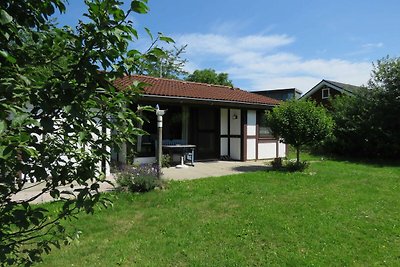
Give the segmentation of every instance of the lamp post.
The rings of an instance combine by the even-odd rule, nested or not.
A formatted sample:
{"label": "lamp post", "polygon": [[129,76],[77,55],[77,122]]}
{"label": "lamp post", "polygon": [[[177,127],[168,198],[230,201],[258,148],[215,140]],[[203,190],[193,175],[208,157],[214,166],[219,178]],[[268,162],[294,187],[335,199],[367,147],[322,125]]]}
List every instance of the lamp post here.
{"label": "lamp post", "polygon": [[159,179],[161,178],[162,158],[162,133],[163,121],[163,117],[161,116],[165,115],[165,114],[167,110],[160,110],[158,103],[156,106],[157,123],[158,135],[157,158],[158,169],[157,174]]}

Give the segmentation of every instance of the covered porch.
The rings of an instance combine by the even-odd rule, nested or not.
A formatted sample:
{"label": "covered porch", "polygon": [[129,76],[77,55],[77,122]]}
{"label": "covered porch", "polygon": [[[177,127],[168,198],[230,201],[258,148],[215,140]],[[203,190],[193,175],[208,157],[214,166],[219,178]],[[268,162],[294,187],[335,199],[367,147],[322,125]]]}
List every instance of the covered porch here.
{"label": "covered porch", "polygon": [[[216,160],[220,158],[220,109],[216,107],[186,105],[169,103],[159,104],[160,108],[167,111],[163,118],[163,133],[162,135],[163,145],[179,144],[180,145],[195,145],[195,161]],[[149,135],[139,136],[136,145],[130,149],[130,152],[135,154],[134,161],[138,163],[146,163],[155,162],[155,157],[157,149],[157,132],[156,117],[154,113],[147,112],[143,115],[146,121],[141,127]],[[173,156],[171,159],[175,162],[179,162],[179,151],[175,150],[170,150],[164,147],[163,154],[169,154],[171,151]],[[141,103],[144,105],[150,105],[154,106],[154,103]]]}
{"label": "covered porch", "polygon": [[[265,111],[270,109],[279,104],[279,101],[231,87],[190,82],[143,76],[126,76],[115,84],[122,89],[136,80],[148,84],[138,102],[140,106],[147,105],[155,107],[157,104],[161,110],[168,110],[163,117],[163,131],[162,142],[166,144],[178,144],[195,146],[194,158],[196,162],[201,161],[220,160],[243,161],[268,159],[286,156],[286,146],[273,137],[265,120]],[[145,123],[137,125],[149,134],[138,136],[136,144],[123,146],[120,151],[113,154],[113,160],[123,163],[154,163],[156,159],[157,144],[158,136],[157,121],[155,112],[143,111],[142,115],[145,119]],[[179,162],[180,155],[173,156],[173,161]],[[137,105],[131,108],[136,109]]]}
{"label": "covered porch", "polygon": [[[233,108],[228,106],[198,105],[167,103],[159,104],[160,108],[167,111],[163,118],[163,144],[195,145],[194,158],[195,162],[204,161],[226,160],[237,161],[262,160],[286,156],[286,145],[281,143],[273,137],[264,119],[265,109],[247,108]],[[129,162],[143,164],[156,162],[157,140],[157,133],[156,116],[154,112],[144,112],[143,116],[146,122],[140,126],[149,135],[138,136],[136,145],[123,147],[118,156],[121,163],[125,159],[133,159]],[[173,163],[179,163],[181,154],[176,149],[171,158]],[[141,103],[141,105],[148,105],[155,106],[155,103]],[[168,154],[171,152],[165,148],[163,154]]]}

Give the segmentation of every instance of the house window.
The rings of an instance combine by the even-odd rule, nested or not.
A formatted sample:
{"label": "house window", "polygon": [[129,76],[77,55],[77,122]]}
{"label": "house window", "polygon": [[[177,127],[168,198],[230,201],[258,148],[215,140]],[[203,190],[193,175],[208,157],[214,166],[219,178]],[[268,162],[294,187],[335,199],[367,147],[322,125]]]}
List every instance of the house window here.
{"label": "house window", "polygon": [[257,123],[259,127],[258,135],[262,138],[273,137],[272,131],[271,130],[267,123],[265,111],[257,111]]}
{"label": "house window", "polygon": [[328,99],[330,96],[330,89],[328,88],[323,88],[322,91],[322,99]]}

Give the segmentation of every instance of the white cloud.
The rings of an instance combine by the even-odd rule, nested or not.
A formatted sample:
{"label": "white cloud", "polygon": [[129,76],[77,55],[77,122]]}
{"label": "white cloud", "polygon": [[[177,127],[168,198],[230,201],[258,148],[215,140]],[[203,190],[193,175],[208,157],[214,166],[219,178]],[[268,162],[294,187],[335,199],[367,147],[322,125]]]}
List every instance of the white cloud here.
{"label": "white cloud", "polygon": [[[322,58],[306,59],[299,55],[286,51],[288,45],[295,45],[295,38],[284,34],[280,35],[268,35],[262,34],[237,37],[220,34],[208,34],[193,33],[174,36],[178,44],[188,44],[186,56],[191,63],[189,71],[193,71],[193,67],[202,68],[211,68],[228,73],[233,82],[247,90],[259,90],[276,88],[295,87],[303,91],[307,91],[322,79],[328,79],[356,85],[366,84],[371,68],[371,63],[362,61],[354,62],[347,60],[335,58],[330,59]],[[384,44],[369,44],[369,46],[379,47]]]}
{"label": "white cloud", "polygon": [[285,35],[272,35],[268,36],[256,35],[249,35],[251,36],[247,36],[240,38],[238,38],[237,43],[238,48],[244,49],[261,50],[265,51],[267,50],[271,50],[278,47],[282,46],[287,45],[294,42],[294,38],[289,37]]}
{"label": "white cloud", "polygon": [[350,56],[354,56],[368,54],[375,50],[382,48],[385,45],[381,42],[377,43],[370,43],[362,44],[359,49],[348,54]]}
{"label": "white cloud", "polygon": [[267,36],[263,35],[251,35],[243,37],[234,37],[217,34],[200,34],[192,33],[194,34],[179,35],[174,38],[177,43],[188,44],[188,53],[205,54],[229,55],[243,52],[250,50],[270,51],[276,48],[292,43],[295,39],[284,35],[271,35]]}
{"label": "white cloud", "polygon": [[363,44],[362,47],[365,48],[369,48],[367,49],[372,48],[379,48],[383,47],[383,43],[381,42],[377,43],[371,43]]}

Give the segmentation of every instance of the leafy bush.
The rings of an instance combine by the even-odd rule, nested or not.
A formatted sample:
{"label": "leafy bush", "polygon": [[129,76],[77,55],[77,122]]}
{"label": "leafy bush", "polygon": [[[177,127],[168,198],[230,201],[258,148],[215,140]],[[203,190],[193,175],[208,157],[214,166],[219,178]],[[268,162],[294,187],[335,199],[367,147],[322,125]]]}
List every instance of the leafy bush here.
{"label": "leafy bush", "polygon": [[290,172],[294,172],[298,171],[302,172],[303,171],[309,167],[309,162],[305,161],[300,162],[296,161],[288,161],[285,165],[285,169]]}
{"label": "leafy bush", "polygon": [[400,58],[385,58],[375,63],[368,85],[353,96],[336,97],[332,102],[332,114],[336,124],[334,132],[335,137],[327,147],[330,151],[348,156],[379,157],[398,158],[400,155],[400,121],[398,117],[400,110]]}
{"label": "leafy bush", "polygon": [[155,165],[147,164],[143,164],[138,166],[126,166],[123,171],[117,174],[116,181],[120,189],[124,191],[137,192],[147,192],[162,186],[162,181],[158,177],[158,167]]}
{"label": "leafy bush", "polygon": [[282,158],[281,158],[277,157],[279,158],[274,158],[274,160],[270,163],[273,169],[276,170],[281,169],[282,167]]}
{"label": "leafy bush", "polygon": [[172,160],[170,155],[168,154],[164,154],[162,155],[162,159],[161,161],[162,167],[166,167],[167,168],[171,167],[171,164]]}

